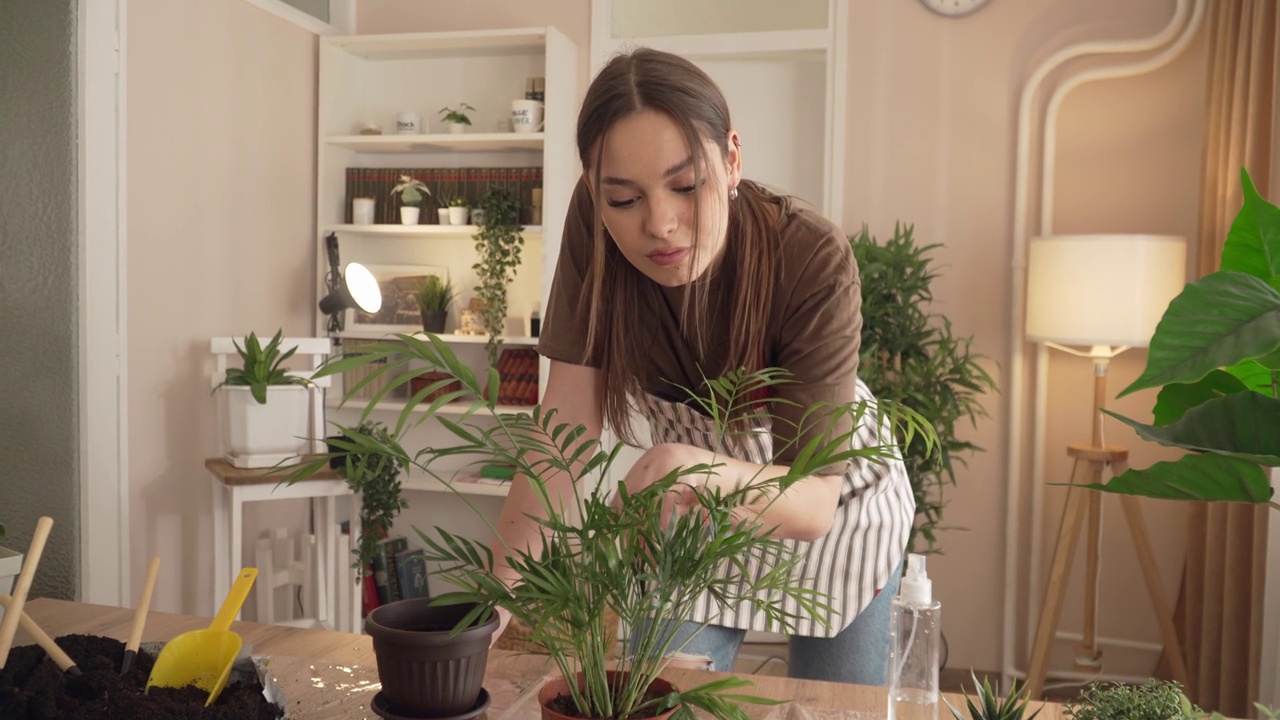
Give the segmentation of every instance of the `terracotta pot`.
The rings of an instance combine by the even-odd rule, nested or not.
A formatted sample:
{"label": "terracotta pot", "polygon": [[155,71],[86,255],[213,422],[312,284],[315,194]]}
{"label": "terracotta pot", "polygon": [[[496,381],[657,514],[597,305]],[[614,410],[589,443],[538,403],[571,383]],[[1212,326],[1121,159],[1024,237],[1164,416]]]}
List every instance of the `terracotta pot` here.
{"label": "terracotta pot", "polygon": [[499,625],[496,613],[483,626],[473,626],[452,637],[452,628],[475,606],[468,604],[431,607],[431,598],[418,598],[389,603],[372,611],[365,620],[365,632],[372,637],[382,691],[381,696],[390,712],[402,716],[420,718],[457,716],[475,707],[481,691],[491,637]]}
{"label": "terracotta pot", "polygon": [[[547,704],[560,695],[569,696],[569,684],[562,675],[545,683],[539,693],[538,697],[542,720],[583,720],[574,716],[564,715],[549,708]],[[663,694],[671,693],[677,689],[669,682],[659,677],[650,686],[650,690],[657,690]],[[680,707],[678,706],[654,717],[650,720],[666,720]],[[607,676],[611,685],[615,684],[615,678],[625,673],[619,671],[607,671]],[[582,675],[578,674],[577,679],[581,688],[582,682]]]}

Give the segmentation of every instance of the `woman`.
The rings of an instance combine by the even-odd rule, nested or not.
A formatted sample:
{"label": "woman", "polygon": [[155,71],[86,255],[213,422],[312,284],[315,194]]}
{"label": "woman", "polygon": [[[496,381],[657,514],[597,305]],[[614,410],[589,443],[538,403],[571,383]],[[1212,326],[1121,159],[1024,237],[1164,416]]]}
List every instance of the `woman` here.
{"label": "woman", "polygon": [[[538,351],[552,361],[543,406],[558,408],[562,421],[585,425],[597,439],[605,420],[623,439],[632,439],[632,409],[648,419],[653,442],[624,479],[630,489],[645,487],[675,468],[713,461],[726,463],[708,482],[729,486],[783,473],[796,448],[818,432],[850,432],[848,417],[797,432],[803,410],[817,403],[845,405],[872,397],[856,377],[861,320],[859,278],[848,240],[834,223],[742,177],[742,145],[719,87],[691,62],[666,53],[643,49],[614,58],[591,83],[578,119],[577,143],[584,172],[572,199]],[[914,508],[909,483],[900,462],[835,465],[801,480],[759,509],[761,522],[795,545],[806,558],[801,571],[835,608],[825,624],[808,616],[799,621],[790,643],[790,676],[884,685],[888,649],[888,603],[897,586],[900,564]],[[716,448],[709,420],[688,404],[683,390],[737,368],[786,368],[794,382],[777,388],[773,395],[792,404],[772,404],[773,429],[758,440]],[[715,670],[730,670],[746,630],[770,630],[744,606],[721,614],[709,607],[696,619],[715,621],[682,650],[682,661]],[[516,483],[504,507],[498,530],[508,547],[526,547],[537,538],[537,527],[525,516],[539,507],[526,483]],[[855,436],[863,446],[883,445],[872,422]]]}

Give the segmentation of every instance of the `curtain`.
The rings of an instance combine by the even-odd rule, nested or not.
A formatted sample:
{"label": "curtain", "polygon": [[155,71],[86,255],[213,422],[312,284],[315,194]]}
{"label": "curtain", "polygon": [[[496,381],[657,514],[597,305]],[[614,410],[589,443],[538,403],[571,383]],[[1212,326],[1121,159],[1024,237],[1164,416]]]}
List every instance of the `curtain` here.
{"label": "curtain", "polygon": [[[1258,684],[1268,508],[1229,504],[1195,503],[1188,526],[1188,555],[1175,616],[1192,684],[1187,693],[1199,706],[1235,717],[1252,717]],[[1208,13],[1209,57],[1203,170],[1196,269],[1199,277],[1217,270],[1225,237],[1242,203],[1240,169],[1246,168],[1262,196],[1270,199],[1275,123],[1276,84],[1280,79],[1280,11],[1277,0],[1212,0]]]}

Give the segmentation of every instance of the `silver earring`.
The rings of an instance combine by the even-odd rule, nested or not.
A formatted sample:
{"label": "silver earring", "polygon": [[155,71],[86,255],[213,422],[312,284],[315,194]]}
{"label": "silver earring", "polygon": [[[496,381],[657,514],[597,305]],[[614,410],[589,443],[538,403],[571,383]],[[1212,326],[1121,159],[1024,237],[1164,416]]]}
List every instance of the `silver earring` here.
{"label": "silver earring", "polygon": [[737,200],[739,193],[738,188],[735,186],[730,188],[728,195],[730,200]]}

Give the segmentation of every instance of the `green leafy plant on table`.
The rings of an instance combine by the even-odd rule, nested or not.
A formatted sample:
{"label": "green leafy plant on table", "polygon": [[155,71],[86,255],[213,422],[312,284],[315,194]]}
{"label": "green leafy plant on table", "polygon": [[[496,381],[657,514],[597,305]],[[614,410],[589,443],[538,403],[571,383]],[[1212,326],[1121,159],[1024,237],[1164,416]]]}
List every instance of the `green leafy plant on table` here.
{"label": "green leafy plant on table", "polygon": [[293,385],[309,385],[310,381],[306,378],[291,374],[283,367],[283,363],[295,354],[297,348],[293,347],[282,352],[280,348],[283,338],[283,331],[279,330],[266,346],[262,345],[254,332],[247,336],[243,348],[238,342],[232,341],[242,361],[242,368],[227,368],[224,380],[215,387],[214,391],[224,386],[246,386],[250,388],[251,395],[258,404],[266,404],[268,387],[272,386]]}
{"label": "green leafy plant on table", "polygon": [[476,208],[482,211],[481,220],[473,237],[479,260],[473,267],[480,283],[474,290],[483,302],[482,319],[489,336],[486,346],[491,365],[497,365],[499,338],[504,332],[508,307],[507,289],[514,280],[521,261],[521,252],[524,240],[522,233],[524,228],[519,224],[519,205],[506,189],[491,185],[477,202]]}
{"label": "green leafy plant on table", "polygon": [[861,280],[863,318],[858,374],[877,398],[898,402],[930,419],[939,440],[937,453],[918,435],[903,447],[903,457],[916,505],[916,516],[908,542],[910,552],[939,553],[937,532],[941,527],[945,487],[956,483],[955,465],[965,463],[962,454],[983,449],[959,437],[958,426],[963,420],[972,425],[987,415],[980,402],[981,396],[996,389],[995,382],[980,362],[988,358],[973,351],[973,337],[955,337],[949,318],[929,310],[933,301],[932,282],[937,276],[930,253],[942,245],[917,245],[911,225],[895,224],[893,236],[881,244],[864,228],[850,239]]}
{"label": "green leafy plant on table", "polygon": [[433,196],[430,190],[423,182],[408,175],[401,175],[398,182],[391,191],[392,195],[399,194],[402,204],[409,206],[416,206],[420,204],[425,196]]}
{"label": "green leafy plant on table", "polygon": [[392,440],[387,428],[381,423],[365,420],[358,425],[356,431],[325,439],[332,455],[345,478],[348,485],[360,498],[360,528],[357,547],[352,565],[360,571],[356,576],[357,582],[368,573],[376,555],[379,541],[386,537],[399,513],[409,505],[402,495],[400,476],[405,466],[396,459],[378,451],[384,445]]}
{"label": "green leafy plant on table", "polygon": [[1170,303],[1152,337],[1145,372],[1119,395],[1147,388],[1161,388],[1153,411],[1154,421],[1150,425],[1107,411],[1133,428],[1144,439],[1192,452],[1175,461],[1157,463],[1147,469],[1132,469],[1094,488],[1109,492],[1173,499],[1267,503],[1278,510],[1265,468],[1280,464],[1280,291],[1280,209],[1260,197],[1247,172],[1242,170],[1243,206],[1232,224],[1223,248],[1220,270],[1189,283]]}
{"label": "green leafy plant on table", "polygon": [[[529,483],[540,504],[541,547],[506,549],[518,579],[509,586],[495,575],[490,546],[436,529],[433,533],[418,531],[441,577],[461,589],[437,597],[437,604],[474,603],[458,630],[502,607],[533,630],[529,640],[543,645],[566,679],[580,672],[580,684],[568,683],[573,706],[585,717],[626,719],[649,710],[661,712],[676,708],[682,720],[692,720],[692,708],[700,708],[719,720],[746,720],[739,703],[770,701],[736,692],[750,683],[732,676],[646,700],[645,692],[667,665],[666,652],[680,650],[674,634],[704,590],[721,609],[746,601],[784,633],[797,619],[783,604],[792,599],[807,614],[825,608],[824,596],[797,584],[795,544],[775,538],[744,505],[779,492],[823,466],[854,459],[873,462],[897,452],[893,446],[852,449],[853,432],[811,441],[799,450],[787,476],[757,479],[728,493],[706,488],[699,478],[717,472],[718,464],[676,469],[654,485],[632,493],[604,481],[621,448],[585,438],[586,427],[560,423],[554,410],[535,407],[529,412],[498,412],[496,403],[497,373],[491,367],[485,384],[439,338],[398,335],[395,340],[362,348],[360,356],[332,358],[320,372],[332,374],[379,361],[387,385],[366,405],[365,414],[387,393],[427,367],[446,376],[415,394],[386,436],[365,436],[356,441],[362,454],[377,454],[441,481],[488,523],[488,519],[453,484],[460,463],[469,467],[495,462],[514,465]],[[780,370],[737,372],[709,382],[704,393],[690,395],[723,434],[745,431],[739,419],[757,392],[788,381]],[[855,428],[866,413],[910,436],[932,437],[932,428],[914,412],[893,403],[858,403],[838,408],[811,408],[805,418],[816,423],[834,413],[848,414]],[[627,642],[613,675],[608,662],[615,639],[602,631],[607,608],[640,634]],[[411,452],[402,445],[407,432],[431,418],[452,437],[453,444],[437,443]],[[696,504],[663,526],[660,518],[664,495],[680,483],[691,485]],[[469,396],[479,398],[459,420],[436,414],[441,407]],[[298,468],[290,479],[296,481],[323,467],[323,458]],[[424,397],[455,382],[461,386],[426,403]],[[560,497],[561,481],[571,497]],[[673,622],[644,622],[652,616]],[[359,428],[343,432],[355,439]]]}
{"label": "green leafy plant on table", "polygon": [[441,117],[444,122],[463,124],[468,126],[472,124],[471,119],[466,112],[475,112],[475,108],[466,103],[461,103],[455,108],[447,106],[442,108],[438,111]]}
{"label": "green leafy plant on table", "polygon": [[[1023,720],[1030,699],[1025,696],[1025,687],[1019,689],[1016,680],[1012,682],[1009,692],[1006,696],[1002,697],[992,689],[986,676],[980,686],[975,675],[971,672],[977,700],[977,705],[964,693],[970,720]],[[944,702],[956,720],[967,720],[944,696]],[[1041,712],[1039,708],[1024,720],[1032,720]]]}

